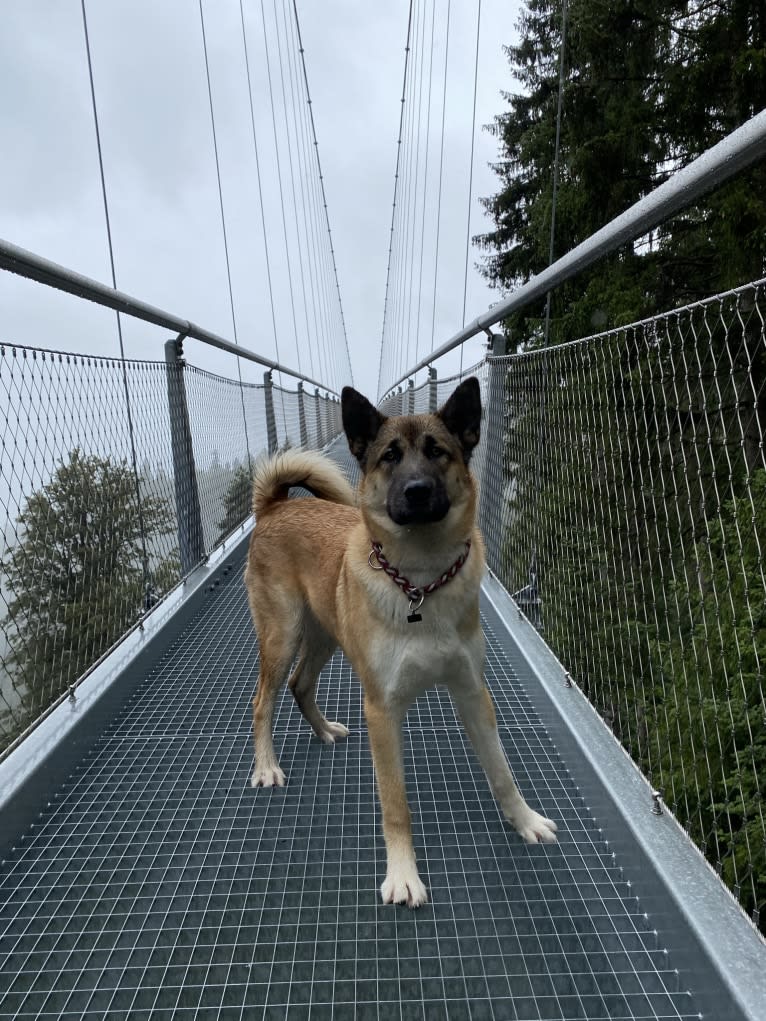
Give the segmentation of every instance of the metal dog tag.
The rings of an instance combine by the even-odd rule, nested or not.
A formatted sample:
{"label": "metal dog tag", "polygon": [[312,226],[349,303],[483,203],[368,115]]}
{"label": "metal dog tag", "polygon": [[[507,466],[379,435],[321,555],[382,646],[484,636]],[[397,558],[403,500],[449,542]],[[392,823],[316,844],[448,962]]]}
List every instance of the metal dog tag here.
{"label": "metal dog tag", "polygon": [[422,622],[422,616],[417,611],[421,606],[424,600],[424,594],[420,594],[419,598],[416,601],[416,597],[412,597],[409,602],[409,610],[410,612],[407,618],[408,623]]}

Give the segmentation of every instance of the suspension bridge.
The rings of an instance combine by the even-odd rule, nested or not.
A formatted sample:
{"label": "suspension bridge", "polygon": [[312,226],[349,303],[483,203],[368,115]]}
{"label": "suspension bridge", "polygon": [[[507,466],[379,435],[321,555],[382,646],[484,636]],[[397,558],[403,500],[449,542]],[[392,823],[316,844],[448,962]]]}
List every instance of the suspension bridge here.
{"label": "suspension bridge", "polygon": [[[489,568],[482,593],[488,680],[506,753],[526,800],[559,824],[559,844],[527,846],[505,824],[442,689],[419,699],[404,723],[404,747],[416,851],[432,900],[417,912],[380,903],[378,890],[385,858],[359,686],[340,652],[322,672],[318,694],[329,717],[348,724],[350,738],[329,748],[312,738],[289,694],[279,702],[274,743],[289,780],[285,789],[253,791],[250,710],[259,661],[241,575],[250,532],[249,479],[254,459],[292,446],[323,449],[357,479],[340,427],[338,390],[351,379],[351,363],[303,39],[295,3],[238,10],[264,297],[271,329],[246,330],[237,291],[210,48],[210,6],[197,11],[231,330],[227,336],[120,289],[99,103],[97,54],[83,2],[82,28],[110,269],[106,284],[7,241],[0,242],[1,270],[115,313],[120,354],[109,356],[21,344],[3,336],[0,354],[4,534],[0,722],[0,1017],[338,1019],[748,1019],[766,1018],[764,727],[764,574],[766,281],[759,280],[611,331],[508,354],[495,326],[519,309],[541,306],[549,293],[606,255],[636,241],[766,156],[766,113],[757,115],[497,305],[467,320],[471,196],[458,215],[465,246],[461,320],[446,340],[437,335],[438,271],[444,236],[444,122],[450,19],[410,4],[379,362],[379,406],[387,415],[435,410],[465,375],[478,375],[484,400],[483,437],[474,461]],[[163,347],[155,358],[130,358],[129,329],[140,322]],[[230,361],[229,376],[194,365],[194,353],[214,349]],[[478,363],[463,366],[465,345],[485,335],[488,347]],[[278,188],[269,200],[266,163]],[[473,71],[478,71],[479,3]]]}

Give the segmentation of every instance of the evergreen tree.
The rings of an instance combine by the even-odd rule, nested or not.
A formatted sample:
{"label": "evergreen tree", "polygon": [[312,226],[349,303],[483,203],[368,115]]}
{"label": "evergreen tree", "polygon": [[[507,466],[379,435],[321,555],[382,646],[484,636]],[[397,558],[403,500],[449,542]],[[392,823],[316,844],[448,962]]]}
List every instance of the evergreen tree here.
{"label": "evergreen tree", "polygon": [[[661,183],[673,169],[686,164],[766,106],[766,4],[761,0],[707,3],[694,7],[680,0],[570,0],[568,7],[559,174],[554,254],[562,255]],[[660,228],[648,243],[626,247],[554,292],[552,341],[564,340],[631,321],[755,279],[766,272],[766,168],[759,165]],[[506,94],[508,107],[490,127],[500,142],[499,192],[483,201],[496,229],[475,239],[485,250],[484,274],[497,286],[510,291],[547,267],[549,254],[562,0],[529,0],[518,24],[522,42],[507,49],[511,70],[522,91]],[[513,342],[539,341],[541,308],[516,313],[506,324]]]}
{"label": "evergreen tree", "polygon": [[[631,0],[614,0],[597,6],[585,0],[570,0],[564,57],[565,77],[561,131],[554,256],[561,256],[651,190],[661,178],[662,153],[656,127],[659,86],[656,54],[667,50],[670,30],[661,18],[639,14]],[[475,240],[488,252],[483,270],[491,283],[510,291],[547,267],[549,259],[562,14],[562,0],[530,0],[519,22],[521,44],[507,48],[513,74],[523,91],[506,94],[508,109],[497,117],[490,129],[499,138],[501,158],[496,167],[502,185],[499,193],[483,201],[497,228]],[[562,340],[641,317],[646,311],[647,274],[652,267],[631,249],[615,255],[553,294],[553,340]],[[505,323],[514,342],[540,339],[541,308],[523,310]]]}
{"label": "evergreen tree", "polygon": [[[504,577],[512,592],[528,584],[531,564],[540,590],[544,635],[743,902],[763,919],[766,887],[761,779],[766,762],[763,738],[762,554],[766,365],[761,298],[751,290],[652,327],[628,329],[610,351],[602,341],[521,359],[507,384],[506,462],[513,480],[512,519],[502,549]],[[766,106],[766,2],[755,0],[693,4],[663,0],[569,0],[555,256],[562,255]],[[739,175],[637,243],[625,248],[553,292],[551,345],[666,311],[759,278],[766,272],[766,166]],[[482,237],[487,278],[510,291],[548,266],[562,0],[529,0],[520,22],[522,42],[506,51],[521,91],[507,95],[508,108],[493,123],[501,148],[499,193],[485,202],[496,229]],[[542,305],[511,316],[504,324],[512,345],[541,345]]]}
{"label": "evergreen tree", "polygon": [[219,536],[219,542],[223,539],[242,523],[251,511],[252,503],[252,475],[246,466],[238,465],[234,472],[223,499],[224,509],[224,518],[218,522]]}
{"label": "evergreen tree", "polygon": [[134,472],[127,462],[87,455],[76,449],[57,468],[50,481],[29,497],[18,518],[21,540],[8,550],[0,566],[11,594],[4,626],[11,647],[7,669],[20,696],[26,716],[32,720],[132,627],[156,597],[177,582],[179,567],[174,557],[165,557],[145,568],[142,528],[151,559],[151,543],[175,529],[168,502],[158,497],[144,497],[138,512]]}

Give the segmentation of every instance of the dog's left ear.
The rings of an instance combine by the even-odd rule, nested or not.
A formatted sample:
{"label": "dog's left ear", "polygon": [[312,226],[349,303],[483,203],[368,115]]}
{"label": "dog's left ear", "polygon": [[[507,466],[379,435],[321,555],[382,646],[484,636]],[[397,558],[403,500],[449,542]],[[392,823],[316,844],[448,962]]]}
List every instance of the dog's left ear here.
{"label": "dog's left ear", "polygon": [[455,435],[462,449],[464,462],[468,464],[473,449],[480,440],[481,403],[480,388],[477,377],[469,377],[460,384],[445,404],[437,413],[451,433]]}
{"label": "dog's left ear", "polygon": [[364,396],[351,387],[346,387],[342,389],[341,399],[342,417],[343,427],[346,434],[351,452],[364,468],[368,446],[375,438],[386,419]]}

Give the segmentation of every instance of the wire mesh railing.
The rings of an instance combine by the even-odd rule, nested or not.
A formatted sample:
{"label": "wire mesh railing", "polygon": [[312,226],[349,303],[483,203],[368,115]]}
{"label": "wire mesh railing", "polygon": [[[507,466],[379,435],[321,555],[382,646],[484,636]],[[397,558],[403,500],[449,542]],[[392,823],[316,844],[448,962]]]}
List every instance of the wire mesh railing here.
{"label": "wire mesh railing", "polygon": [[764,556],[766,545],[766,284],[761,281],[652,319],[554,348],[489,359],[485,391],[485,464],[482,473],[482,518],[489,564],[536,626],[756,923],[762,924],[766,892],[766,823],[763,800],[766,783],[766,584]]}
{"label": "wire mesh railing", "polygon": [[121,639],[140,623],[146,613],[250,514],[251,467],[259,456],[290,446],[321,447],[340,431],[340,404],[325,394],[297,392],[272,385],[268,373],[263,385],[242,384],[190,366],[177,356],[173,341],[173,356],[165,362],[126,361],[0,344],[0,408],[2,412],[0,463],[0,512],[3,530],[3,551],[0,566],[0,750],[9,746],[38,718],[61,699]]}

